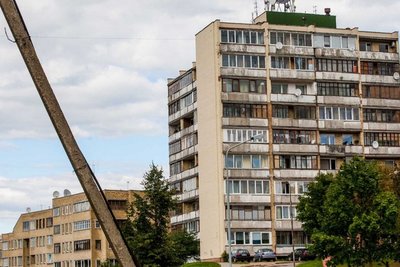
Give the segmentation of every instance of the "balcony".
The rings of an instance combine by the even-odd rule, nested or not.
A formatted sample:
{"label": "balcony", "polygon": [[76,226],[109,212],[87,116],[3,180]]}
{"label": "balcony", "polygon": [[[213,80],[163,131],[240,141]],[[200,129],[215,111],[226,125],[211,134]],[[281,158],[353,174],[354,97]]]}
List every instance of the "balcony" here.
{"label": "balcony", "polygon": [[399,62],[399,54],[395,53],[374,52],[373,52],[367,51],[359,51],[360,59],[374,60],[385,61],[393,61],[397,63]]}
{"label": "balcony", "polygon": [[277,170],[278,169],[274,170],[274,176],[278,178],[310,178],[314,179],[318,174],[318,170],[314,170],[296,169],[281,169]]}
{"label": "balcony", "polygon": [[188,191],[178,195],[177,196],[178,201],[185,201],[196,198],[200,195],[199,194],[198,189],[193,190],[189,191]]}
{"label": "balcony", "polygon": [[352,97],[334,96],[317,96],[317,102],[320,104],[337,104],[339,103],[345,105],[349,105],[356,106],[360,105],[360,98],[358,97]]}
{"label": "balcony", "polygon": [[344,155],[346,151],[345,149],[345,145],[320,145],[319,147],[319,151],[321,154],[336,155]]}
{"label": "balcony", "polygon": [[400,123],[396,123],[380,122],[364,122],[363,127],[364,125],[364,130],[369,130],[386,131],[399,131],[400,129]]}
{"label": "balcony", "polygon": [[392,84],[396,84],[396,85],[400,84],[400,80],[395,80],[392,75],[374,75],[362,74],[361,77],[361,82],[366,83],[381,83]]}
{"label": "balcony", "polygon": [[197,124],[190,126],[169,136],[169,142],[172,142],[177,140],[181,138],[181,137],[194,132],[198,130],[197,129],[198,127]]}
{"label": "balcony", "polygon": [[267,102],[267,95],[265,94],[245,93],[239,93],[233,92],[227,93],[223,92],[222,91],[221,96],[222,101],[241,102],[249,102],[253,103],[260,102],[264,103]]}
{"label": "balcony", "polygon": [[169,160],[170,162],[179,159],[186,157],[193,154],[197,153],[197,145],[190,147],[179,152],[171,155],[169,156]]}
{"label": "balcony", "polygon": [[338,170],[320,170],[320,173],[323,174],[329,174],[336,175],[338,172]]}
{"label": "balcony", "polygon": [[314,71],[304,70],[281,69],[270,69],[269,71],[271,80],[272,79],[289,79],[308,80],[315,80],[315,73]]}
{"label": "balcony", "polygon": [[301,195],[293,194],[292,193],[291,198],[290,200],[290,195],[286,194],[275,194],[275,198],[274,200],[275,204],[289,204],[290,202],[294,203],[294,204],[299,202],[299,196]]}
{"label": "balcony", "polygon": [[265,46],[263,45],[258,45],[240,44],[220,44],[220,52],[224,53],[231,52],[250,53],[264,54],[266,53]]}
{"label": "balcony", "polygon": [[358,58],[358,56],[359,52],[357,51],[346,49],[325,48],[316,48],[315,51],[315,56],[318,57],[323,57],[342,58],[354,58],[354,59]]}
{"label": "balcony", "polygon": [[345,153],[346,155],[350,154],[354,154],[361,155],[363,152],[363,147],[360,145],[346,145],[345,148]]}
{"label": "balcony", "polygon": [[197,102],[194,103],[188,106],[181,109],[180,111],[176,112],[168,117],[168,121],[173,121],[191,112],[193,112],[193,110],[197,109]]}
{"label": "balcony", "polygon": [[253,77],[266,78],[267,74],[266,70],[264,69],[260,69],[240,68],[235,68],[225,67],[221,67],[221,69],[220,71],[222,76],[237,76],[241,77],[244,76],[249,77]]}
{"label": "balcony", "polygon": [[[275,227],[277,231],[282,230],[290,230],[291,228],[291,221],[290,219],[280,220],[277,219],[275,222]],[[293,228],[297,230],[303,229],[302,228],[302,223],[294,219],[293,222]]]}
{"label": "balcony", "polygon": [[171,217],[171,222],[172,224],[176,223],[180,223],[186,221],[193,220],[197,218],[199,218],[199,211],[192,211],[192,212]]}
{"label": "balcony", "polygon": [[[272,223],[271,221],[253,221],[231,220],[231,228],[234,229],[271,229]],[[225,223],[225,228],[229,227],[228,226],[226,220]]]}
{"label": "balcony", "polygon": [[[368,106],[379,107],[383,107],[387,108],[391,107],[392,108],[396,108],[400,107],[400,98],[399,100],[395,99],[388,99],[370,98],[363,98],[362,101],[364,107]],[[400,91],[400,88],[399,89]]]}
{"label": "balcony", "polygon": [[293,94],[271,94],[271,102],[275,102],[294,103],[316,103],[316,96],[312,95],[304,95],[296,96]]}
{"label": "balcony", "polygon": [[268,177],[270,173],[269,172],[269,167],[267,166],[263,169],[229,169],[230,177],[241,178],[250,178],[248,177],[255,178],[262,178],[264,179]]}
{"label": "balcony", "polygon": [[171,102],[175,100],[180,98],[181,96],[186,94],[191,91],[197,87],[195,80],[194,82],[181,89],[172,95],[169,95],[168,98],[168,102]]}
{"label": "balcony", "polygon": [[283,46],[282,49],[276,49],[276,45],[269,45],[269,50],[270,54],[283,55],[287,55],[306,56],[314,56],[314,51],[313,47],[305,47],[287,46]]}
{"label": "balcony", "polygon": [[365,146],[365,154],[368,155],[382,155],[394,157],[395,156],[400,156],[400,147],[390,147],[380,146],[377,148],[376,149],[371,146]]}
{"label": "balcony", "polygon": [[268,125],[268,120],[267,118],[263,119],[255,118],[222,118],[222,125],[225,126],[234,126],[259,127],[267,127]]}
{"label": "balcony", "polygon": [[361,129],[361,122],[359,121],[352,121],[334,120],[322,120],[318,121],[318,127],[321,129],[338,129],[351,130],[360,131]]}
{"label": "balcony", "polygon": [[[240,152],[249,153],[256,153],[258,154],[263,153],[267,153],[269,150],[269,146],[265,143],[252,143],[248,142],[250,143],[246,143],[239,146],[234,149],[235,153],[242,153]],[[232,146],[235,143],[224,143],[223,145],[223,149],[224,153],[228,150],[228,148]]]}
{"label": "balcony", "polygon": [[313,153],[315,153],[314,154],[318,152],[318,145],[312,144],[274,144],[273,147],[273,151],[274,153],[279,152],[279,153],[292,152]]}
{"label": "balcony", "polygon": [[174,182],[183,179],[193,176],[198,175],[198,167],[195,167],[188,170],[182,172],[178,174],[173,175],[172,174],[168,180],[169,183]]}
{"label": "balcony", "polygon": [[315,120],[310,119],[310,120],[299,119],[285,118],[272,118],[272,126],[281,127],[287,127],[306,128],[317,128],[317,121]]}
{"label": "balcony", "polygon": [[[230,202],[233,203],[260,203],[267,204],[271,203],[271,199],[270,195],[253,195],[247,194],[249,195],[241,194],[237,194],[231,193],[230,196]],[[226,196],[225,198],[225,203],[226,201]]]}
{"label": "balcony", "polygon": [[359,74],[357,73],[349,73],[331,72],[321,72],[317,71],[315,75],[317,80],[327,80],[346,81],[358,81],[359,79]]}

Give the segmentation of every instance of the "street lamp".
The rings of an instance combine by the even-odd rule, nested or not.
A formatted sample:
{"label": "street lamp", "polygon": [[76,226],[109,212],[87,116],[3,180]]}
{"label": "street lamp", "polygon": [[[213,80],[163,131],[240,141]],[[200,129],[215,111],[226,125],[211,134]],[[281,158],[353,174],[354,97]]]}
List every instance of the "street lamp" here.
{"label": "street lamp", "polygon": [[226,173],[226,186],[227,206],[227,214],[228,234],[228,253],[229,267],[232,267],[232,259],[231,234],[231,224],[230,203],[230,199],[229,178],[229,169],[227,165],[228,155],[229,157],[229,152],[233,149],[243,144],[256,140],[260,140],[264,138],[264,134],[257,134],[244,141],[241,142],[233,145],[228,148],[225,154],[225,162],[224,162]]}

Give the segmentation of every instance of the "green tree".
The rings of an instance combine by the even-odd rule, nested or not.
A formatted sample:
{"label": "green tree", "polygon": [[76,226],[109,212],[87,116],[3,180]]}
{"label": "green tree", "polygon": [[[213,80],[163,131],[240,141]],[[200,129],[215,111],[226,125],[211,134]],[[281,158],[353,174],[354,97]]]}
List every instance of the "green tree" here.
{"label": "green tree", "polygon": [[360,158],[354,158],[349,164],[343,164],[335,178],[321,175],[316,180],[309,188],[309,192],[302,197],[298,206],[298,217],[304,224],[305,231],[312,236],[313,244],[310,248],[322,257],[333,256],[332,264],[346,263],[355,266],[362,266],[376,261],[389,265],[389,260],[397,258],[399,228],[397,227],[399,215],[399,201],[393,191],[389,191],[382,187],[382,181],[389,178],[383,174],[375,163],[366,161]]}
{"label": "green tree", "polygon": [[130,205],[128,212],[128,220],[124,227],[123,231],[129,246],[137,257],[143,266],[179,266],[184,263],[188,256],[194,255],[198,255],[198,247],[195,249],[198,243],[194,235],[181,232],[176,233],[169,231],[169,213],[176,208],[176,201],[174,197],[174,192],[170,189],[166,180],[163,175],[163,171],[151,163],[149,171],[145,173],[142,184],[144,188],[143,195],[135,194],[135,199]]}

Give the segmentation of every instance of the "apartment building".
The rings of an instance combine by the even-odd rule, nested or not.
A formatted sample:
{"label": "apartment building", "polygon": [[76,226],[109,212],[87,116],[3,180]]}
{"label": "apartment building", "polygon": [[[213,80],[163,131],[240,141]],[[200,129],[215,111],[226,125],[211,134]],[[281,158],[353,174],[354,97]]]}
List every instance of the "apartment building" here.
{"label": "apartment building", "polygon": [[[325,15],[268,11],[257,17],[253,23],[230,23],[217,20],[210,23],[196,35],[196,61],[190,70],[180,72],[179,77],[168,80],[170,185],[176,189],[180,205],[171,218],[172,227],[196,232],[201,242],[201,259],[216,260],[228,249],[227,190],[230,189],[231,248],[248,248],[252,253],[262,247],[272,248],[279,255],[288,255],[292,250],[292,241],[296,247],[304,247],[310,239],[302,230],[301,223],[296,220],[296,203],[318,173],[336,173],[343,162],[357,155],[393,166],[400,161],[400,95],[398,33],[361,31],[357,28],[337,29],[335,16],[331,16],[328,9]],[[250,137],[263,133],[263,138],[249,142]]]}
{"label": "apartment building", "polygon": [[[21,266],[87,267],[98,267],[102,262],[109,261],[114,264],[116,259],[111,249],[91,207],[84,193],[72,194],[67,189],[61,197],[58,192],[53,193],[52,208],[44,210],[32,212],[28,209],[26,213],[22,214],[15,225],[12,233],[2,234],[2,256],[0,260],[0,266],[4,267]],[[133,201],[134,195],[134,191],[119,190],[105,190],[104,192],[115,217],[120,222],[126,220],[126,210],[129,203]]]}

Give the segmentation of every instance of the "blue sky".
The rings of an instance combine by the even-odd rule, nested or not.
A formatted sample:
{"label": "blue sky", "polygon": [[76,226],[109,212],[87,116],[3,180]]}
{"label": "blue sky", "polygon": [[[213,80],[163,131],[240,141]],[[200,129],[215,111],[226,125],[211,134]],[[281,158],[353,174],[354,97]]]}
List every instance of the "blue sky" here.
{"label": "blue sky", "polygon": [[[163,167],[168,177],[167,96],[167,78],[176,77],[179,70],[190,68],[195,60],[195,34],[212,21],[219,18],[223,21],[250,22],[254,8],[254,0],[173,0],[165,1],[143,0],[130,1],[94,0],[81,1],[67,0],[18,0],[18,4],[48,78],[82,150],[104,189],[138,189],[143,175],[151,162]],[[62,191],[67,188],[75,194],[82,191],[46,114],[16,46],[7,40],[4,34],[0,34],[0,233],[10,232],[19,216],[28,206],[34,211],[50,206],[53,190]],[[399,1],[345,0],[296,0],[298,12],[313,12],[313,4],[321,14],[324,7],[330,7],[337,18],[339,27],[358,27],[363,30],[388,31],[399,30],[400,24],[398,13],[400,5]],[[4,17],[0,15],[0,28],[7,27]],[[263,1],[258,0],[258,12],[262,13]]]}

